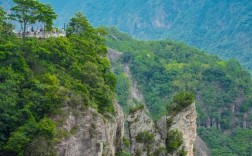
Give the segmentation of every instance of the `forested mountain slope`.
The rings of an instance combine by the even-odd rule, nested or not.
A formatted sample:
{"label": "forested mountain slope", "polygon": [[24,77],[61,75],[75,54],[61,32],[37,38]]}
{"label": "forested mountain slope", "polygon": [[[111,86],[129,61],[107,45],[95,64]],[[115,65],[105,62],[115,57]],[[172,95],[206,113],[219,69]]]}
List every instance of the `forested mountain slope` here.
{"label": "forested mountain slope", "polygon": [[[17,37],[12,31],[12,26],[7,20],[5,11],[0,8],[0,129],[0,156],[81,156],[112,155],[110,156],[133,155],[168,155],[168,153],[176,155],[186,155],[187,152],[193,155],[193,146],[196,136],[196,110],[194,102],[195,97],[190,95],[183,98],[178,97],[174,103],[179,108],[184,108],[174,114],[174,121],[169,125],[158,128],[149,114],[143,107],[131,108],[131,113],[126,121],[122,110],[115,98],[115,94],[116,80],[115,76],[111,71],[111,67],[108,58],[108,51],[104,41],[105,30],[101,28],[93,28],[82,14],[78,13],[70,19],[69,26],[64,37],[37,38],[30,36]],[[45,7],[44,5],[33,0],[27,1],[20,0],[22,4],[16,3],[16,8],[25,8],[18,15],[32,11],[31,17],[41,8]],[[128,122],[129,128],[127,132],[124,129],[124,122]],[[182,116],[187,116],[187,120],[181,120]],[[165,132],[162,138],[159,131]],[[47,24],[52,22],[46,20]],[[40,12],[42,17],[44,14]],[[190,101],[186,98],[190,97]]]}
{"label": "forested mountain slope", "polygon": [[213,155],[228,155],[232,156],[239,155],[249,155],[251,148],[251,143],[252,127],[252,95],[252,82],[249,73],[241,67],[237,61],[233,60],[223,61],[214,56],[210,56],[201,51],[199,51],[184,44],[171,41],[140,41],[131,39],[129,36],[120,33],[113,28],[108,30],[109,32],[107,43],[109,47],[123,53],[120,60],[113,62],[114,69],[118,82],[116,90],[118,95],[118,100],[125,106],[129,105],[127,98],[129,95],[129,79],[124,71],[124,67],[128,65],[134,79],[138,82],[139,88],[143,94],[145,102],[151,113],[153,118],[157,119],[165,113],[168,105],[168,111],[171,110],[170,100],[177,91],[191,91],[195,93],[197,98],[196,104],[198,115],[198,131],[200,135],[209,146]]}
{"label": "forested mountain slope", "polygon": [[51,3],[59,14],[58,25],[63,26],[64,21],[67,21],[74,12],[79,11],[84,12],[93,25],[97,26],[100,25],[116,26],[122,31],[124,31],[137,38],[146,39],[172,39],[186,42],[187,43],[198,48],[203,49],[212,54],[216,54],[222,58],[237,58],[241,64],[251,70],[252,64],[252,36],[252,0],[185,0],[182,1],[166,0],[84,0],[86,1],[78,0],[72,1],[58,0],[40,0],[47,3]]}
{"label": "forested mountain slope", "polygon": [[[79,14],[72,20],[78,23],[72,22],[72,29],[68,33],[68,37],[42,39],[30,38],[24,39],[18,38],[9,30],[5,27],[10,27],[3,18],[5,13],[0,9],[0,113],[0,155],[55,155],[56,150],[54,148],[62,139],[67,138],[74,134],[72,129],[68,130],[61,127],[66,119],[67,113],[77,113],[91,108],[101,114],[110,114],[115,115],[115,109],[113,104],[114,90],[116,81],[114,76],[110,71],[110,64],[107,58],[107,50],[103,40],[100,35],[99,31],[90,26],[85,17]],[[76,126],[74,132],[80,130]],[[78,31],[74,28],[78,24]],[[63,107],[69,111],[64,111]]]}

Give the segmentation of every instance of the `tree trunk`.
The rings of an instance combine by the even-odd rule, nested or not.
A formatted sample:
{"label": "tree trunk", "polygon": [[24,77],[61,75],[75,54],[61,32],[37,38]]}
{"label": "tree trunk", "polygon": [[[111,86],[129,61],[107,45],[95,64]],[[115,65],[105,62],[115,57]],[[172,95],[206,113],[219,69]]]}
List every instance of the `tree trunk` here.
{"label": "tree trunk", "polygon": [[26,29],[27,23],[25,21],[23,27],[22,39],[24,40],[25,38]]}

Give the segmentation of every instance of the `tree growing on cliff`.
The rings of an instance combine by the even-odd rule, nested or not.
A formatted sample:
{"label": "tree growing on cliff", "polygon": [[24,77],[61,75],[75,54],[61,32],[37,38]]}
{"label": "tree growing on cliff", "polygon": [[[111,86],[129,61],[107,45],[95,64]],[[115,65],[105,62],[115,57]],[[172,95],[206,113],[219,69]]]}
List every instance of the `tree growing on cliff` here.
{"label": "tree growing on cliff", "polygon": [[179,148],[183,143],[182,133],[176,130],[172,130],[168,131],[166,140],[165,143],[166,141],[166,146],[167,152],[172,154],[174,152],[178,150]]}
{"label": "tree growing on cliff", "polygon": [[173,99],[170,105],[167,106],[168,115],[169,114],[175,114],[181,111],[185,108],[192,104],[195,100],[195,94],[191,92],[187,92],[183,91],[184,92],[180,92],[174,95]]}
{"label": "tree growing on cliff", "polygon": [[11,8],[12,14],[10,15],[11,19],[16,21],[20,23],[21,24],[21,28],[23,33],[22,37],[24,38],[25,37],[25,33],[29,24],[33,24],[37,22],[41,22],[45,24],[46,24],[46,28],[50,28],[52,26],[54,18],[55,20],[57,16],[53,10],[50,5],[47,5],[43,4],[36,0],[13,0],[15,5],[15,6]]}
{"label": "tree growing on cliff", "polygon": [[151,133],[147,131],[145,131],[138,133],[138,135],[136,137],[136,142],[141,143],[145,144],[144,145],[144,147],[147,151],[147,155],[149,155],[151,145],[153,144],[155,140],[154,139],[154,135]]}

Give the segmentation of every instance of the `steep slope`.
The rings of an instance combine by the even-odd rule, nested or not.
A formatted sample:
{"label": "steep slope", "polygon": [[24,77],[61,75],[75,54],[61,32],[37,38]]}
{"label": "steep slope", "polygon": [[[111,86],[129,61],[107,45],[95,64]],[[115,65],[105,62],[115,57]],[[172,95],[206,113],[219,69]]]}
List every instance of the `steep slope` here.
{"label": "steep slope", "polygon": [[[116,74],[118,85],[116,89],[118,95],[117,97],[121,105],[124,109],[125,114],[129,114],[127,116],[124,141],[123,151],[127,151],[133,155],[151,155],[151,154],[163,156],[164,155],[170,154],[175,156],[179,155],[183,155],[192,156],[194,151],[194,146],[196,135],[196,116],[197,118],[196,112],[195,103],[191,104],[193,100],[189,100],[189,105],[182,109],[177,112],[173,110],[174,115],[164,116],[157,122],[155,123],[151,116],[149,111],[146,106],[145,99],[144,95],[139,89],[138,83],[131,73],[129,66],[131,64],[124,64],[118,65],[116,62],[120,60],[123,54],[119,52],[109,48],[109,57],[112,63],[112,69]],[[179,137],[172,137],[175,133]],[[121,65],[121,70],[117,67]],[[175,147],[172,146],[176,143]],[[179,101],[185,101],[180,99]],[[169,148],[174,147],[171,149]]]}
{"label": "steep slope", "polygon": [[47,3],[52,3],[59,14],[58,24],[61,26],[67,21],[74,12],[79,11],[84,12],[92,23],[96,26],[104,25],[111,26],[116,26],[122,31],[124,31],[137,38],[146,39],[171,39],[183,41],[193,46],[203,49],[212,54],[216,54],[222,58],[236,58],[246,67],[251,70],[252,62],[251,57],[252,47],[251,43],[252,29],[252,2],[249,0],[191,0],[184,1],[164,0],[140,0],[136,1],[132,0],[87,0],[83,1],[79,0],[71,1],[62,1],[40,0]]}
{"label": "steep slope", "polygon": [[[210,148],[213,155],[239,155],[239,153],[248,154],[250,149],[250,139],[246,137],[251,133],[252,114],[251,113],[252,104],[251,89],[252,82],[249,73],[243,69],[237,61],[233,60],[223,61],[216,57],[208,55],[194,48],[189,47],[184,44],[171,41],[139,41],[131,39],[129,36],[119,33],[114,29],[110,29],[107,44],[112,48],[122,52],[120,59],[112,63],[116,76],[119,81],[116,90],[121,95],[128,97],[127,91],[124,93],[122,88],[130,88],[121,84],[127,81],[127,77],[124,77],[123,68],[124,64],[128,64],[133,77],[138,83],[140,90],[143,94],[145,102],[153,118],[157,119],[167,112],[167,104],[169,111],[171,97],[177,92],[183,90],[193,91],[197,95],[197,99],[196,103],[198,115],[198,131],[200,135]],[[125,99],[118,98],[119,101],[123,101],[127,104]],[[226,141],[223,146],[221,137]],[[227,139],[231,136],[233,137],[233,141]],[[242,148],[239,148],[240,144]]]}
{"label": "steep slope", "polygon": [[[114,98],[116,81],[114,74],[112,74],[107,50],[102,35],[103,30],[93,28],[82,14],[77,14],[70,20],[71,26],[67,32],[67,37],[49,38],[19,38],[12,33],[3,28],[11,25],[6,25],[4,18],[0,18],[0,131],[0,156],[50,156],[54,155],[61,156],[102,156],[107,155],[112,156],[125,154],[122,147],[124,138],[124,115],[122,109]],[[161,139],[160,135],[153,120],[146,114],[142,113],[137,117],[147,119],[152,123],[151,129],[155,129],[155,133],[148,135],[139,131],[138,127],[130,127],[130,132],[134,131],[136,136],[130,135],[130,140],[135,140],[141,147],[149,141],[149,135],[158,138],[152,143],[158,146]],[[133,82],[129,101],[132,102],[139,98],[138,102],[143,102],[143,97],[137,87],[137,83]],[[144,122],[147,120],[140,120],[136,123],[149,130],[149,123]],[[187,141],[188,138],[185,139],[179,138],[180,144]],[[4,17],[5,14],[0,7],[0,17]],[[129,69],[126,65],[125,70],[130,77],[131,75]],[[195,119],[189,123],[189,125],[196,125]],[[132,150],[131,155],[138,155],[136,151]],[[159,152],[156,147],[152,152]],[[133,126],[136,120],[130,122]],[[174,140],[169,139],[170,143]],[[172,152],[180,152],[176,150]]]}
{"label": "steep slope", "polygon": [[[78,28],[78,33],[70,34],[69,32],[68,37],[43,39],[29,38],[23,40],[11,34],[4,34],[7,32],[0,30],[0,132],[0,155],[54,155],[56,152],[55,148],[63,139],[65,144],[68,139],[72,140],[82,132],[91,128],[95,129],[94,125],[90,124],[84,125],[80,122],[92,117],[84,114],[97,114],[97,119],[93,118],[89,121],[99,122],[101,127],[97,127],[97,135],[93,142],[108,141],[110,146],[109,149],[110,153],[115,153],[115,149],[112,148],[117,131],[117,119],[119,112],[115,110],[114,91],[116,81],[114,76],[110,70],[110,64],[107,55],[108,53],[104,41],[97,30],[90,26],[84,16],[79,14],[72,20],[78,20]],[[87,144],[92,144],[92,139],[87,139]],[[85,135],[79,138],[81,138],[90,137]],[[70,146],[71,141],[65,146]],[[76,32],[73,27],[72,32]],[[106,123],[110,119],[115,119]],[[91,151],[95,156],[95,151]],[[104,137],[105,134],[110,136]],[[113,139],[112,141],[106,138]],[[69,149],[64,152],[69,152]],[[105,131],[112,131],[105,133]],[[83,119],[80,119],[82,115]]]}

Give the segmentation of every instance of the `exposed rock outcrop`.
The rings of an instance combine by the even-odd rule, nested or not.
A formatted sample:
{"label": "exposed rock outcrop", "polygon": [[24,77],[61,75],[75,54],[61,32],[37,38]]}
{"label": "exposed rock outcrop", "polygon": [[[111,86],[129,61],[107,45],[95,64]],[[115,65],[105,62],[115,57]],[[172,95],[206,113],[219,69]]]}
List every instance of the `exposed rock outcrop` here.
{"label": "exposed rock outcrop", "polygon": [[[142,132],[148,132],[154,136],[154,142],[149,149],[149,153],[153,154],[161,149],[165,149],[166,145],[167,133],[170,131],[177,131],[181,133],[183,142],[182,145],[179,146],[178,151],[180,151],[183,149],[187,152],[187,156],[193,156],[195,139],[196,139],[196,119],[197,117],[195,105],[194,103],[189,106],[180,112],[172,118],[167,116],[164,116],[155,124],[149,115],[147,111],[143,108],[135,111],[128,116],[127,120],[129,124],[129,134],[131,145],[131,155],[135,155],[139,150],[143,156],[147,155],[147,151],[145,145],[142,143],[137,142],[136,137]],[[179,155],[179,152],[175,152],[171,155],[175,156]],[[161,152],[160,155],[168,155],[164,153],[166,152]],[[172,122],[167,125],[168,121]]]}
{"label": "exposed rock outcrop", "polygon": [[177,130],[181,132],[183,136],[183,146],[187,152],[187,156],[193,156],[193,152],[194,144],[196,137],[197,133],[196,128],[197,128],[196,121],[197,117],[195,103],[193,103],[188,107],[183,110],[174,117],[170,128],[169,130]]}
{"label": "exposed rock outcrop", "polygon": [[198,136],[196,136],[196,138],[194,146],[195,149],[194,156],[209,156],[210,154],[210,152],[208,148],[201,138]]}
{"label": "exposed rock outcrop", "polygon": [[[183,110],[173,117],[165,116],[160,119],[157,123],[157,126],[163,139],[165,139],[167,135],[168,131],[175,130],[176,130],[182,133],[183,139],[183,143],[180,147],[181,150],[183,146],[187,153],[187,156],[193,156],[194,143],[196,138],[197,133],[196,132],[197,125],[196,124],[196,119],[197,117],[195,103],[193,103],[188,107]],[[170,121],[171,121],[170,125],[168,127],[167,122]]]}
{"label": "exposed rock outcrop", "polygon": [[56,147],[57,155],[62,156],[81,156],[85,155],[90,156],[115,155],[118,145],[120,149],[120,147],[124,131],[123,123],[124,121],[124,116],[122,111],[118,104],[115,104],[116,113],[115,117],[111,115],[105,118],[95,110],[90,108],[84,111],[76,111],[78,110],[73,111],[69,108],[65,108],[65,112],[67,112],[67,118],[64,123],[61,129],[71,134],[70,136],[63,139]]}
{"label": "exposed rock outcrop", "polygon": [[129,124],[129,134],[131,145],[131,153],[133,156],[136,155],[137,152],[140,151],[142,156],[143,156],[147,155],[147,151],[145,145],[142,143],[137,142],[136,139],[137,135],[141,133],[142,132],[149,132],[154,137],[154,141],[150,148],[151,149],[148,149],[150,153],[154,153],[156,151],[160,148],[165,148],[165,141],[162,139],[160,134],[155,124],[151,118],[144,109],[140,109],[132,113],[128,116],[127,121]]}
{"label": "exposed rock outcrop", "polygon": [[[123,64],[122,67],[123,71],[129,80],[129,84],[130,88],[129,89],[129,96],[127,101],[128,101],[127,103],[129,107],[134,106],[135,106],[136,102],[145,105],[144,98],[143,94],[142,93],[138,88],[137,81],[135,80],[134,79],[130,70],[129,64]],[[122,52],[119,52],[115,50],[111,49],[109,49],[109,58],[112,63],[112,64],[118,60],[122,55]]]}

